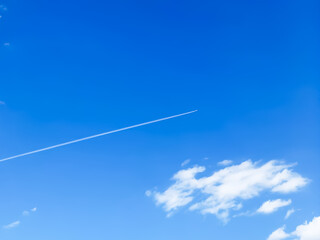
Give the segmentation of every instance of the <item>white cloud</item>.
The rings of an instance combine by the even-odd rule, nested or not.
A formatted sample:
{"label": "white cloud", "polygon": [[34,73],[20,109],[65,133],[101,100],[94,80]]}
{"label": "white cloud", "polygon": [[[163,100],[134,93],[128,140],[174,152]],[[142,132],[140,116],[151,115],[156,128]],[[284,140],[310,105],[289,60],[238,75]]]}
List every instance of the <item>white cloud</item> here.
{"label": "white cloud", "polygon": [[33,209],[23,211],[22,214],[23,216],[27,216],[32,212],[36,212],[37,210],[37,208],[36,207],[32,208]]}
{"label": "white cloud", "polygon": [[320,216],[316,217],[314,217],[312,221],[308,223],[307,221],[303,224],[296,227],[296,230],[291,233],[287,233],[284,231],[284,227],[280,228],[275,231],[269,236],[268,240],[280,240],[285,239],[289,237],[292,237],[297,240],[319,240],[320,238]]}
{"label": "white cloud", "polygon": [[312,221],[308,223],[309,222],[305,222],[304,224],[298,226],[293,234],[295,236],[299,237],[300,240],[319,240],[320,238],[320,216],[316,217],[314,217]]}
{"label": "white cloud", "polygon": [[10,45],[10,43],[9,42],[5,42],[3,45],[7,47],[11,46]]}
{"label": "white cloud", "polygon": [[5,105],[5,102],[4,101],[0,101],[0,105]]}
{"label": "white cloud", "polygon": [[16,227],[20,224],[20,221],[17,221],[13,222],[7,225],[3,226],[3,228],[8,229],[10,229]]}
{"label": "white cloud", "polygon": [[189,159],[185,160],[185,161],[181,163],[181,167],[182,167],[188,164],[188,162],[189,164],[191,160]]}
{"label": "white cloud", "polygon": [[279,208],[290,205],[292,201],[290,199],[286,201],[281,199],[277,199],[275,200],[269,200],[263,203],[259,209],[256,211],[259,213],[269,214],[274,212],[278,210]]}
{"label": "white cloud", "polygon": [[173,177],[174,183],[168,189],[163,192],[154,192],[152,193],[157,205],[162,205],[165,211],[170,215],[174,210],[192,203],[188,210],[197,210],[204,214],[213,214],[225,221],[229,218],[230,211],[242,208],[243,201],[259,196],[264,191],[270,191],[284,194],[295,191],[307,184],[308,180],[292,170],[292,165],[286,165],[278,160],[273,160],[261,165],[248,160],[238,165],[234,165],[227,167],[215,172],[211,175],[207,177],[195,178],[196,175],[205,171],[205,167],[201,166],[196,166],[191,168],[178,171]]}
{"label": "white cloud", "polygon": [[287,234],[284,230],[284,227],[280,227],[282,228],[279,228],[272,233],[268,238],[267,240],[280,240],[285,239],[291,236],[289,235],[291,234]]}
{"label": "white cloud", "polygon": [[295,209],[291,208],[293,209],[288,210],[285,216],[285,219],[288,219],[295,211]]}
{"label": "white cloud", "polygon": [[225,160],[218,162],[218,165],[223,166],[227,166],[232,164],[234,162],[231,160]]}
{"label": "white cloud", "polygon": [[[8,229],[13,228],[19,225],[20,223],[20,221],[18,220],[16,221],[11,223],[7,225],[3,226],[3,228]],[[23,211],[22,214],[23,216],[27,216],[31,213],[29,212],[36,212],[37,210],[37,208],[35,207],[33,208],[32,209]]]}
{"label": "white cloud", "polygon": [[186,170],[182,170],[175,174],[173,178],[177,182],[169,188],[163,193],[159,193],[157,192],[154,194],[157,204],[164,204],[164,209],[169,212],[187,204],[193,200],[193,197],[190,196],[197,187],[197,181],[194,177],[197,173],[205,171],[205,167],[199,167],[195,166],[197,167],[190,168]]}

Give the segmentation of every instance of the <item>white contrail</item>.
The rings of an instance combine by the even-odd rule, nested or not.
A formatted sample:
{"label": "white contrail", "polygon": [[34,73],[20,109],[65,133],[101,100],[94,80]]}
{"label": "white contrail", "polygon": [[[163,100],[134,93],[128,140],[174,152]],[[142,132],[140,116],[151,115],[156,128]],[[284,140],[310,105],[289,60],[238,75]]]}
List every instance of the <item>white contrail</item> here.
{"label": "white contrail", "polygon": [[119,129],[106,132],[90,136],[74,140],[63,143],[48,147],[40,149],[25,153],[17,155],[2,159],[0,159],[0,162],[2,162],[16,158],[44,151],[56,148],[74,143],[79,142],[98,137],[114,133],[119,132],[138,127],[154,123],[170,119],[178,117],[196,112],[198,110],[193,110],[195,111],[192,111],[180,114],[167,117],[151,121],[138,124],[122,128]]}

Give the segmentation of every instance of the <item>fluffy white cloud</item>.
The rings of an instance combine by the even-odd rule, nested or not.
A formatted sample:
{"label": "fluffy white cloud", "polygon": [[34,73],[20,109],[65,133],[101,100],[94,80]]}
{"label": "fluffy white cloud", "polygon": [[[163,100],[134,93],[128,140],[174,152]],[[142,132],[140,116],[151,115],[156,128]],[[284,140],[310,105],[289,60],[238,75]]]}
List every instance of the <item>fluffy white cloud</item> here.
{"label": "fluffy white cloud", "polygon": [[308,222],[305,222],[304,224],[297,226],[295,231],[291,233],[287,233],[284,231],[284,227],[280,228],[275,231],[269,236],[268,240],[282,240],[291,237],[297,240],[319,240],[320,238],[320,216],[318,217],[314,217],[312,221]]}
{"label": "fluffy white cloud", "polygon": [[309,222],[305,222],[304,224],[298,226],[293,234],[294,235],[298,237],[299,237],[300,240],[319,240],[320,238],[320,216],[318,217],[314,217],[312,221],[308,223]]}
{"label": "fluffy white cloud", "polygon": [[16,227],[20,224],[20,221],[17,221],[13,222],[7,225],[3,226],[3,228],[8,229],[10,229]]}
{"label": "fluffy white cloud", "polygon": [[291,204],[291,200],[290,199],[286,201],[281,199],[276,199],[278,200],[269,200],[263,203],[259,209],[256,211],[259,213],[269,214],[274,212],[278,210],[279,208],[290,205]]}
{"label": "fluffy white cloud", "polygon": [[282,227],[276,230],[269,236],[267,240],[280,240],[285,239],[291,236],[284,231],[284,227]]}
{"label": "fluffy white cloud", "polygon": [[157,204],[164,204],[164,209],[169,212],[178,208],[178,207],[186,205],[192,201],[193,197],[191,195],[197,187],[199,181],[195,179],[195,174],[205,171],[205,167],[194,167],[184,170],[180,171],[174,175],[173,179],[177,182],[169,188],[163,193],[154,192],[154,194]]}
{"label": "fluffy white cloud", "polygon": [[232,164],[234,162],[231,160],[225,160],[218,162],[218,165],[223,166],[227,166]]}
{"label": "fluffy white cloud", "polygon": [[150,195],[154,197],[157,205],[162,205],[165,211],[171,214],[174,210],[193,202],[189,209],[199,211],[203,214],[213,214],[223,220],[227,220],[231,210],[237,210],[241,208],[244,200],[259,196],[261,192],[269,190],[270,191],[284,194],[296,191],[300,188],[307,184],[308,180],[292,170],[292,165],[286,165],[279,161],[273,160],[261,165],[257,162],[253,162],[249,160],[237,165],[229,166],[215,172],[211,175],[207,177],[195,178],[196,175],[205,171],[205,167],[197,166],[187,169],[178,171],[172,178],[176,182],[163,192],[154,192]]}

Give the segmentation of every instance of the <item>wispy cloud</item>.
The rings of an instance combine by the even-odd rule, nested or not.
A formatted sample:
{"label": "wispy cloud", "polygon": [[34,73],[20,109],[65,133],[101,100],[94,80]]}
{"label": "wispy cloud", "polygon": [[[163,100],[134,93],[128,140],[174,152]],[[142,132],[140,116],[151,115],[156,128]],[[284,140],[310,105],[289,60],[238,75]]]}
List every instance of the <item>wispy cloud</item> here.
{"label": "wispy cloud", "polygon": [[291,233],[287,233],[284,231],[284,227],[279,228],[272,233],[271,234],[268,238],[268,240],[280,240],[287,239],[292,237],[297,240],[316,240],[320,239],[320,216],[316,217],[314,217],[312,221],[308,222],[307,221],[303,224],[296,227],[296,230]]}
{"label": "wispy cloud", "polygon": [[181,207],[191,204],[189,211],[197,210],[204,214],[213,214],[224,221],[228,221],[230,212],[241,209],[244,201],[255,197],[259,196],[261,192],[269,190],[271,192],[283,194],[294,192],[300,188],[307,184],[308,180],[292,170],[292,165],[287,165],[282,162],[275,160],[270,161],[261,166],[259,163],[248,160],[238,165],[234,165],[227,167],[215,172],[207,177],[196,178],[196,174],[205,172],[206,168],[202,166],[195,166],[191,168],[178,171],[172,179],[176,182],[163,192],[152,192],[151,196],[154,198],[157,205],[162,205],[169,216],[176,210]]}
{"label": "wispy cloud", "polygon": [[259,209],[257,211],[258,213],[269,214],[274,212],[278,210],[279,208],[284,207],[290,205],[292,201],[290,199],[286,201],[281,199],[276,199],[278,200],[269,200],[263,203]]}
{"label": "wispy cloud", "polygon": [[4,225],[3,228],[8,229],[10,229],[16,227],[20,224],[20,221],[17,221],[13,222],[7,225]]}
{"label": "wispy cloud", "polygon": [[182,167],[188,164],[188,162],[189,164],[191,160],[189,159],[186,160],[181,163],[181,167]]}
{"label": "wispy cloud", "polygon": [[26,210],[22,212],[22,213],[23,216],[27,216],[31,213],[30,212]]}
{"label": "wispy cloud", "polygon": [[223,166],[227,166],[232,164],[234,162],[231,160],[225,160],[218,162],[218,165]]}
{"label": "wispy cloud", "polygon": [[280,227],[282,228],[279,228],[270,235],[267,240],[280,240],[285,239],[291,236],[289,235],[291,234],[287,234],[284,230],[284,227]]}
{"label": "wispy cloud", "polygon": [[0,11],[7,11],[7,7],[5,5],[1,4],[0,5]]}
{"label": "wispy cloud", "polygon": [[285,219],[288,219],[295,211],[295,209],[291,208],[293,209],[289,209],[286,214],[285,217]]}
{"label": "wispy cloud", "polygon": [[8,42],[6,42],[2,44],[6,47],[9,47],[10,45],[10,43]]}
{"label": "wispy cloud", "polygon": [[7,12],[7,7],[4,5],[0,4],[0,20],[2,17],[1,13],[5,12],[6,10]]}
{"label": "wispy cloud", "polygon": [[0,101],[0,105],[5,105],[5,102],[4,101]]}
{"label": "wispy cloud", "polygon": [[24,210],[22,213],[23,216],[27,216],[32,212],[36,212],[37,210],[37,208],[35,207],[29,210]]}
{"label": "wispy cloud", "polygon": [[[16,227],[21,223],[20,220],[18,220],[16,221],[11,223],[7,225],[4,225],[3,228],[8,229],[10,229]],[[37,211],[37,208],[35,207],[29,210],[24,210],[22,213],[23,216],[29,216],[31,212],[33,212]]]}

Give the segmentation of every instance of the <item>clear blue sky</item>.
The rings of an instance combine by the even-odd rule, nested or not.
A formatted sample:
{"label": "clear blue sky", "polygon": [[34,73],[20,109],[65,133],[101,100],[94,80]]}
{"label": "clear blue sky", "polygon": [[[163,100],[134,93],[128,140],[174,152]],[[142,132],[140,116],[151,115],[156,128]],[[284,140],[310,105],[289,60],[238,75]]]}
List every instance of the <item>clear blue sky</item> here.
{"label": "clear blue sky", "polygon": [[[6,157],[70,140],[138,123],[197,109],[194,114],[37,154],[0,163],[0,239],[67,240],[144,239],[163,240],[220,239],[254,240],[265,239],[278,228],[286,224],[286,231],[291,232],[300,224],[320,215],[320,98],[320,26],[319,1],[134,1],[70,0],[44,1],[0,0],[0,158]],[[175,182],[170,178],[180,170],[203,165],[207,170],[198,177],[208,176],[224,167],[216,164],[225,159],[233,160],[234,167],[249,159],[262,165],[273,159],[283,160],[287,164],[295,164],[293,171],[310,181],[298,191],[283,196],[265,191],[256,198],[243,201],[243,208],[236,213],[252,211],[268,200],[291,199],[293,203],[271,214],[245,214],[231,219],[226,223],[213,214],[203,214],[198,211],[189,211],[187,206],[180,207],[170,218],[153,196],[146,196],[146,190],[162,193]],[[285,221],[284,216],[291,207],[296,212]],[[188,158],[190,163],[180,166]]]}

